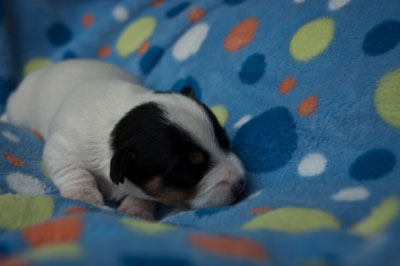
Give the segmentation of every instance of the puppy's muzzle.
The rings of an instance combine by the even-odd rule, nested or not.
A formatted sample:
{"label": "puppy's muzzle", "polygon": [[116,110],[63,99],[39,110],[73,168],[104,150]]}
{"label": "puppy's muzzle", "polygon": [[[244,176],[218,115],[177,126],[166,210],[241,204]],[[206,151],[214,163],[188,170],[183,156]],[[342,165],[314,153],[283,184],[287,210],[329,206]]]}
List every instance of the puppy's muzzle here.
{"label": "puppy's muzzle", "polygon": [[230,188],[232,192],[237,198],[242,194],[245,189],[246,182],[244,178],[242,179],[241,179],[231,186],[231,188]]}

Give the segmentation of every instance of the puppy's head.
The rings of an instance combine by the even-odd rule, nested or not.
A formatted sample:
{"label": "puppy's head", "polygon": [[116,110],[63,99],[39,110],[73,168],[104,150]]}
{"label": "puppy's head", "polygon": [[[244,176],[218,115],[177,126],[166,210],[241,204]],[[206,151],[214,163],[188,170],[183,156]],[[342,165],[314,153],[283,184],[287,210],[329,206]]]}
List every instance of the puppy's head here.
{"label": "puppy's head", "polygon": [[236,155],[231,152],[229,140],[224,130],[218,123],[216,118],[206,106],[195,99],[191,88],[186,87],[179,93],[154,92],[150,100],[135,107],[122,118],[115,127],[111,135],[111,145],[113,152],[110,167],[110,177],[115,184],[123,183],[127,179],[142,190],[147,195],[159,201],[169,205],[189,207],[194,209],[234,204],[245,187],[245,174],[242,164]]}

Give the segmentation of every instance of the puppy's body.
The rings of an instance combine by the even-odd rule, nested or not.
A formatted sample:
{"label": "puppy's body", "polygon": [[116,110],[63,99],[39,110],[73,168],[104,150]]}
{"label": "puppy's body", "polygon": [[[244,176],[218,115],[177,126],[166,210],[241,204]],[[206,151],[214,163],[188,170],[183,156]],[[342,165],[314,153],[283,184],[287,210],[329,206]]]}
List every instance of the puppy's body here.
{"label": "puppy's body", "polygon": [[[38,131],[46,141],[43,157],[49,174],[64,196],[83,200],[95,204],[103,204],[103,196],[112,201],[122,201],[119,209],[146,218],[152,218],[153,212],[151,201],[156,200],[177,205],[176,201],[181,198],[187,202],[183,205],[193,208],[231,204],[232,198],[227,194],[239,183],[243,184],[244,171],[238,158],[228,149],[221,149],[220,140],[215,135],[219,128],[211,122],[215,120],[202,105],[186,96],[178,94],[156,93],[141,86],[132,76],[115,66],[90,60],[72,60],[41,69],[29,75],[10,98],[7,105],[7,115],[10,122]],[[162,178],[164,169],[148,175],[150,169],[155,169],[163,163],[157,162],[144,169],[133,166],[137,156],[147,156],[146,164],[152,158],[151,153],[159,146],[151,147],[152,151],[142,151],[147,148],[130,147],[126,145],[135,145],[130,138],[130,130],[136,131],[136,139],[148,136],[156,130],[162,134],[170,152],[167,156],[173,158],[178,146],[187,144],[170,144],[168,138],[172,133],[187,136],[193,147],[197,147],[211,159],[202,178],[190,188],[191,196],[177,198],[169,202],[167,192],[188,195],[188,187],[180,188],[178,179],[174,184],[174,190],[167,186]],[[223,193],[222,200],[212,199]],[[150,124],[153,120],[160,125],[154,127]],[[221,189],[211,188],[218,183]],[[122,182],[129,173],[128,182]],[[155,134],[152,141],[159,141]],[[160,157],[161,161],[170,159]],[[142,129],[135,127],[136,122]],[[157,119],[150,117],[154,113]],[[137,179],[139,174],[141,182]]]}
{"label": "puppy's body", "polygon": [[[112,200],[119,200],[127,194],[121,186],[110,186],[109,169],[112,152],[108,144],[112,129],[123,116],[143,99],[138,96],[149,91],[140,86],[134,78],[127,73],[111,65],[103,64],[93,61],[73,60],[39,70],[33,73],[26,78],[15,93],[11,96],[7,106],[7,115],[10,122],[18,124],[28,128],[37,130],[43,137],[46,143],[44,157],[49,173],[60,171],[61,166],[59,162],[51,163],[56,157],[60,157],[64,160],[87,169],[99,179],[106,197]],[[69,176],[65,175],[65,180],[53,179],[57,186],[62,187],[63,183],[69,183]],[[93,203],[102,203],[99,199]]]}

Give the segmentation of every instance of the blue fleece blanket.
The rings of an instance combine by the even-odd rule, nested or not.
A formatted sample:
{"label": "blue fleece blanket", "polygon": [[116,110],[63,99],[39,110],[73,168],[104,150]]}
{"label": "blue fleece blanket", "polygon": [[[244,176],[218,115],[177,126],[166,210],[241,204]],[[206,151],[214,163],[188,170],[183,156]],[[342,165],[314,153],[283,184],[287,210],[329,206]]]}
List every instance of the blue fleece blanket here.
{"label": "blue fleece blanket", "polygon": [[111,208],[101,209],[78,201],[62,198],[47,175],[41,157],[43,143],[35,133],[6,123],[0,124],[0,265],[311,265],[400,265],[400,4],[398,0],[192,0],[78,1],[56,0],[3,0],[0,7],[0,114],[4,111],[7,97],[25,75],[45,65],[71,58],[96,58],[114,63],[136,76],[146,85],[158,90],[178,90],[186,85],[192,86],[197,97],[209,105],[227,131],[232,141],[232,148],[242,159],[248,172],[249,186],[242,201],[233,206],[184,212],[173,215],[160,215],[161,223],[150,223],[122,214]]}

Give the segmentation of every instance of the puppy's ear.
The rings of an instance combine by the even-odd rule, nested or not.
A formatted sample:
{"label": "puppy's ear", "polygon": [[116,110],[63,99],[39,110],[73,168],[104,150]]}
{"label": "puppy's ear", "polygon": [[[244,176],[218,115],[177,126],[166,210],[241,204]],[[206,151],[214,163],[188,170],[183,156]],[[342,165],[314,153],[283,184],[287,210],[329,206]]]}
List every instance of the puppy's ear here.
{"label": "puppy's ear", "polygon": [[110,167],[110,175],[112,182],[118,185],[119,183],[123,184],[126,173],[128,167],[132,167],[131,166],[135,158],[135,156],[133,152],[128,148],[124,148],[120,150],[116,152],[115,152],[111,160]]}
{"label": "puppy's ear", "polygon": [[182,92],[180,93],[191,98],[196,99],[194,92],[192,88],[193,87],[187,86],[186,86],[182,88],[180,92]]}

